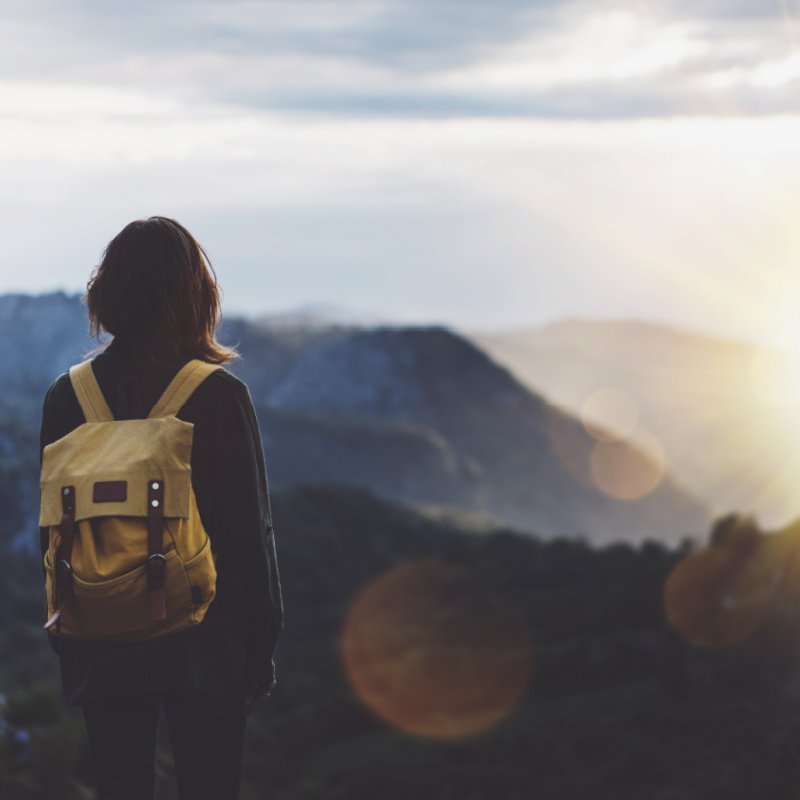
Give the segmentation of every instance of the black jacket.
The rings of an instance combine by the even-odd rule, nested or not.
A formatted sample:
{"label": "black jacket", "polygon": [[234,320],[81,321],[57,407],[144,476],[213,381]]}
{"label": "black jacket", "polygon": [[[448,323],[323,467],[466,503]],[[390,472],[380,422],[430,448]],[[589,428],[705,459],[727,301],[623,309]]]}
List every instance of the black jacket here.
{"label": "black jacket", "polygon": [[[198,387],[176,416],[195,425],[191,462],[193,486],[201,518],[217,557],[217,593],[200,625],[174,635],[145,642],[127,643],[75,640],[47,633],[52,649],[58,654],[64,699],[73,706],[107,702],[115,698],[178,687],[193,687],[212,694],[223,690],[244,671],[248,683],[269,683],[275,676],[274,650],[283,624],[283,606],[262,443],[250,393],[246,384],[225,369],[214,372]],[[116,419],[144,418],[187,358],[173,357],[164,368],[145,368],[136,362],[136,349],[117,339],[91,361],[95,376]],[[43,404],[40,451],[86,421],[66,372],[51,383]],[[48,546],[48,528],[39,528],[42,558]]]}

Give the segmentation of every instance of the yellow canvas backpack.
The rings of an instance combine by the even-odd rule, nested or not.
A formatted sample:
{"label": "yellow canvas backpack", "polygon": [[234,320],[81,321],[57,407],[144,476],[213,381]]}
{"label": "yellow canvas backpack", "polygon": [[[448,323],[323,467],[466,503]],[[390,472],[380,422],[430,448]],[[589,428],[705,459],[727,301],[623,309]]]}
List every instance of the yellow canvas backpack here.
{"label": "yellow canvas backpack", "polygon": [[193,359],[180,369],[145,419],[115,420],[97,382],[89,359],[70,368],[68,375],[87,421],[43,449],[40,487],[40,526],[49,528],[49,546],[44,557],[47,614],[44,629],[66,638],[123,641],[139,641],[168,635],[201,623],[216,593],[216,557],[201,521],[191,480],[191,456],[194,425],[175,416],[203,379],[221,366]]}

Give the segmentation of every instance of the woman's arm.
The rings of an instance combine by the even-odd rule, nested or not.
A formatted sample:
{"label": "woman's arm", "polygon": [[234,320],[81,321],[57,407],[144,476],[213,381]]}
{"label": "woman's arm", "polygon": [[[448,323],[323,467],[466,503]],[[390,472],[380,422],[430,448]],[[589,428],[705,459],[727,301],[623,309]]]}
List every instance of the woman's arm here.
{"label": "woman's arm", "polygon": [[247,628],[247,660],[245,678],[250,685],[268,686],[275,678],[274,653],[283,624],[284,611],[263,448],[252,399],[245,383],[226,372],[209,377],[217,384],[216,403],[204,432],[197,429],[192,459],[198,505],[217,553],[218,568],[232,574],[242,587],[245,600]]}
{"label": "woman's arm", "polygon": [[254,603],[247,608],[252,612],[250,617],[247,678],[253,683],[268,685],[275,679],[274,651],[283,625],[284,611],[271,510],[265,461],[261,436],[251,396],[245,385],[242,405],[249,433],[259,511],[260,545],[254,548],[254,559],[247,562],[251,577],[258,589],[253,596]]}

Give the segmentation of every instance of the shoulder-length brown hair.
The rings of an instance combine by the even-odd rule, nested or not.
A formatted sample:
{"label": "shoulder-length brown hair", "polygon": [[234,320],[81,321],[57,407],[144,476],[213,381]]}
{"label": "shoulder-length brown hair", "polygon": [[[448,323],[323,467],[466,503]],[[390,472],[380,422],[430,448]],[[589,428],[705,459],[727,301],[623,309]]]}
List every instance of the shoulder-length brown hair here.
{"label": "shoulder-length brown hair", "polygon": [[92,273],[83,299],[88,309],[90,334],[98,340],[102,330],[134,347],[139,358],[149,363],[161,364],[163,354],[181,355],[221,364],[241,356],[234,348],[220,344],[216,339],[216,330],[221,311],[220,292],[215,273],[206,253],[185,227],[169,217],[155,216],[131,222],[112,239],[104,251],[101,262]]}

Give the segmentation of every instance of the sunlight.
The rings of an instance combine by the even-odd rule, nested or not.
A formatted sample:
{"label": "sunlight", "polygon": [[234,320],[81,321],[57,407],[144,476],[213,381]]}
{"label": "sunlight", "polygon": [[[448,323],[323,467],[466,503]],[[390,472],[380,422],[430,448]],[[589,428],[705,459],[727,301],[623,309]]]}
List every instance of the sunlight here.
{"label": "sunlight", "polygon": [[593,392],[586,398],[581,407],[581,420],[588,433],[600,441],[617,441],[629,438],[636,428],[639,420],[639,412],[635,399],[628,393],[614,387],[606,387]]}
{"label": "sunlight", "polygon": [[800,417],[797,413],[798,403],[800,403],[800,354],[791,354],[780,350],[762,347],[755,350],[750,361],[750,378],[754,393],[759,403],[774,411],[787,408],[790,412],[786,417],[786,422],[793,422],[792,429],[800,436]]}

